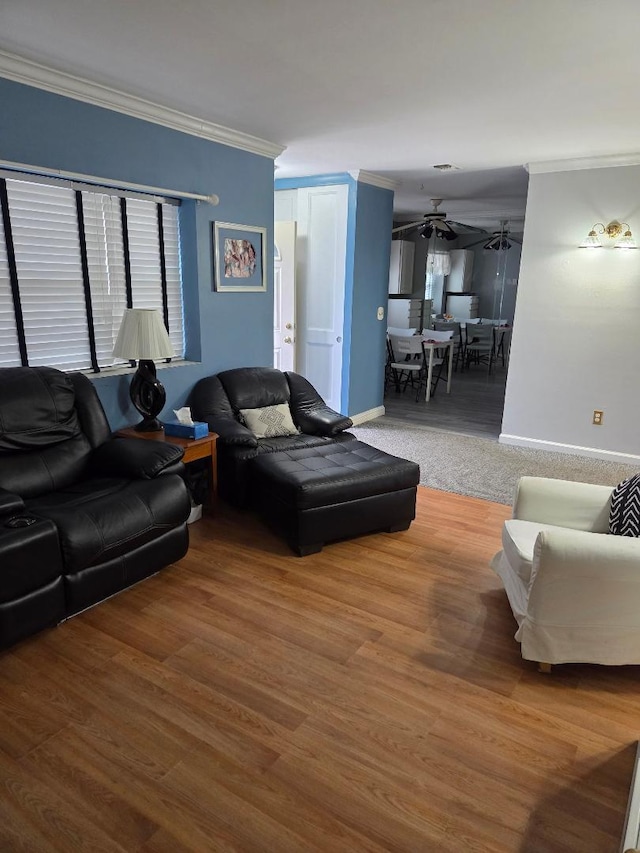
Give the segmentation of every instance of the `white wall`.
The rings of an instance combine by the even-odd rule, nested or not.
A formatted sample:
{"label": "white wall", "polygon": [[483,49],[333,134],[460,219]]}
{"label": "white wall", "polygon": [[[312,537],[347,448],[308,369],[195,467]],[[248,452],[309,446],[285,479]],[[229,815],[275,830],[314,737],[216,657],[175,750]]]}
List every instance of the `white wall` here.
{"label": "white wall", "polygon": [[[530,177],[511,354],[500,442],[633,462],[640,460],[640,251],[624,251],[605,248],[593,251],[577,248],[594,223],[616,219],[629,223],[635,237],[640,238],[640,165],[536,174]],[[602,427],[591,425],[594,408],[605,411]]]}

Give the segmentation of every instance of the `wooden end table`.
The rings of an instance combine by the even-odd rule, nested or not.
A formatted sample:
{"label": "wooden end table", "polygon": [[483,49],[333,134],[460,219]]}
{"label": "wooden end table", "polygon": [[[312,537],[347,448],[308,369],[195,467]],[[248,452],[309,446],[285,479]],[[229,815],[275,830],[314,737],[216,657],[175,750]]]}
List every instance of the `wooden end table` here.
{"label": "wooden end table", "polygon": [[166,435],[164,430],[149,432],[140,432],[130,427],[117,430],[115,436],[128,438],[154,440],[178,446],[184,448],[184,455],[182,461],[186,464],[206,457],[210,460],[209,481],[209,498],[208,507],[212,508],[217,497],[217,434],[211,432],[205,437],[192,439]]}

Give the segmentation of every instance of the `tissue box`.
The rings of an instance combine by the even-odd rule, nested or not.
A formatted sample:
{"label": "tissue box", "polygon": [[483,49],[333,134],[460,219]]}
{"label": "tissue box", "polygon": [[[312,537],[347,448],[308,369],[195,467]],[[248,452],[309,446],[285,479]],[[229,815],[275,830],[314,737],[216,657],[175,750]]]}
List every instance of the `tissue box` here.
{"label": "tissue box", "polygon": [[164,430],[166,435],[194,439],[207,437],[209,433],[209,428],[207,422],[194,422],[193,425],[182,424],[177,421],[168,421],[164,423]]}

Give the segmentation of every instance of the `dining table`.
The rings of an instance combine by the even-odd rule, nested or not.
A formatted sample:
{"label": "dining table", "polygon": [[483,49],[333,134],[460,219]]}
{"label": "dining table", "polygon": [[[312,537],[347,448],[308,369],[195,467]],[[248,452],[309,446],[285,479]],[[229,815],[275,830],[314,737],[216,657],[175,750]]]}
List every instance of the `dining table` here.
{"label": "dining table", "polygon": [[[512,325],[504,323],[499,323],[493,322],[494,353],[495,358],[501,358],[502,364],[505,364],[506,357],[505,353],[508,354],[510,348],[512,329]],[[459,324],[460,328],[464,340],[466,336],[466,329],[467,325],[473,326],[476,323],[470,323],[462,319],[451,321]],[[439,321],[442,323],[450,321]]]}

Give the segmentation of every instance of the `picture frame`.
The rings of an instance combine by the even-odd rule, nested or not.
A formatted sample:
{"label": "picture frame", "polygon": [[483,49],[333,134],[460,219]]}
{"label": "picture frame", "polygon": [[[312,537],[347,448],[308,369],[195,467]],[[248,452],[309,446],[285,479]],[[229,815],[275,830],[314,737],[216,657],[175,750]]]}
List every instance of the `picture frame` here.
{"label": "picture frame", "polygon": [[216,292],[258,292],[267,290],[267,278],[265,262],[266,228],[225,222],[213,222],[214,272],[213,287]]}

